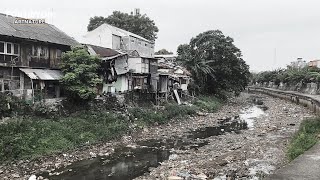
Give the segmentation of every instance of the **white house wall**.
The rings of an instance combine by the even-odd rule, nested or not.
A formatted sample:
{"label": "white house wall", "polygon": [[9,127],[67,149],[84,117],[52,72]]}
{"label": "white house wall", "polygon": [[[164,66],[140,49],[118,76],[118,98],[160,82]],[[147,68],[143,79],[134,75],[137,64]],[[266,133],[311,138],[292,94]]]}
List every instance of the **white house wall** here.
{"label": "white house wall", "polygon": [[104,24],[89,32],[80,39],[79,41],[82,43],[94,45],[108,48],[112,48],[112,43],[113,38],[111,30]]}
{"label": "white house wall", "polygon": [[115,28],[104,24],[89,32],[80,39],[79,40],[81,43],[94,45],[109,48],[115,49],[130,50],[137,50],[140,55],[142,56],[149,57],[153,57],[154,55],[154,45],[153,43],[140,38],[129,35],[130,33],[125,34],[127,33],[121,32],[124,30],[118,30]]}
{"label": "white house wall", "polygon": [[140,56],[149,57],[154,57],[154,44],[137,38],[135,37],[129,36],[127,43],[129,43],[129,45],[125,47],[128,47],[128,50],[137,50],[140,55]]}
{"label": "white house wall", "polygon": [[142,67],[141,69],[142,65],[142,59],[140,58],[129,58],[128,60],[128,64],[129,70],[132,69],[134,73],[142,73]]}
{"label": "white house wall", "polygon": [[126,75],[121,75],[117,77],[117,81],[109,84],[104,83],[103,86],[103,92],[108,92],[109,87],[114,87],[116,92],[125,92],[129,90],[128,83],[128,79]]}

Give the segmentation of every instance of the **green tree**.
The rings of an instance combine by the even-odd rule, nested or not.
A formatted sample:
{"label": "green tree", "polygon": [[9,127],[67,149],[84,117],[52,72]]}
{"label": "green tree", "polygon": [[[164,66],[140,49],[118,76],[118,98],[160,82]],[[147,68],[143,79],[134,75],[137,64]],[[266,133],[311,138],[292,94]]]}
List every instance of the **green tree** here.
{"label": "green tree", "polygon": [[90,55],[84,47],[76,47],[69,51],[63,54],[61,62],[60,67],[64,75],[60,81],[67,93],[68,98],[77,103],[86,102],[96,97],[96,85],[102,82],[97,73],[101,61],[98,57]]}
{"label": "green tree", "polygon": [[241,52],[233,43],[233,39],[224,35],[220,30],[211,30],[200,34],[194,38],[192,38],[189,44],[180,45],[177,50],[178,56],[177,60],[189,70],[192,74],[196,84],[199,86],[201,92],[211,94],[218,93],[222,91],[229,91],[238,94],[248,85],[250,76],[249,67],[242,58]]}
{"label": "green tree", "polygon": [[165,49],[160,49],[159,51],[155,52],[155,55],[160,55],[173,54],[173,52],[171,52]]}
{"label": "green tree", "polygon": [[133,15],[131,12],[131,14],[125,13],[118,11],[114,11],[113,14],[105,18],[101,16],[97,16],[93,17],[90,18],[89,24],[87,27],[88,31],[91,31],[95,29],[101,25],[105,23],[107,23],[116,27],[123,29],[141,36],[149,40],[153,41],[158,38],[157,37],[157,33],[159,30],[154,21],[152,20],[145,14],[144,15],[138,14]]}

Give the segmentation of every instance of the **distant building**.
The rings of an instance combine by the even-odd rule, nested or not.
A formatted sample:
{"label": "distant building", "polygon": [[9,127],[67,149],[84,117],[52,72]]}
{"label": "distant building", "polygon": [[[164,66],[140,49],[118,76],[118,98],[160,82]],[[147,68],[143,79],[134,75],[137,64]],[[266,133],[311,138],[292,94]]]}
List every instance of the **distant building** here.
{"label": "distant building", "polygon": [[320,68],[320,60],[313,60],[309,62],[308,65],[310,67],[316,67]]}
{"label": "distant building", "polygon": [[116,50],[131,51],[136,50],[139,54],[140,56],[145,57],[154,57],[154,42],[146,39],[138,35],[113,26],[108,24],[102,24],[97,28],[89,32],[85,35],[79,40],[80,42],[85,44],[89,44],[102,47],[109,48]]}

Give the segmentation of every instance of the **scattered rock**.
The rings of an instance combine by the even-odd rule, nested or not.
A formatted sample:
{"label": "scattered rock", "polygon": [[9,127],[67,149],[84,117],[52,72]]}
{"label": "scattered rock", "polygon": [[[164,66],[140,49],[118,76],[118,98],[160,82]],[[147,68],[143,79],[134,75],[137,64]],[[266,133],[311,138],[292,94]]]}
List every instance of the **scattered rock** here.
{"label": "scattered rock", "polygon": [[12,174],[10,175],[14,178],[20,178],[20,175],[18,174]]}
{"label": "scattered rock", "polygon": [[207,116],[207,114],[203,112],[197,112],[197,115],[200,116]]}
{"label": "scattered rock", "polygon": [[183,180],[183,178],[178,176],[170,176],[169,175],[168,180]]}
{"label": "scattered rock", "polygon": [[176,154],[172,154],[169,156],[169,160],[176,160],[178,157],[178,155]]}
{"label": "scattered rock", "polygon": [[92,152],[89,153],[89,154],[91,158],[93,158],[97,157],[96,153]]}
{"label": "scattered rock", "polygon": [[37,180],[37,179],[36,175],[31,175],[28,180]]}
{"label": "scattered rock", "polygon": [[196,179],[205,180],[209,178],[204,174],[202,172],[200,175],[199,173],[196,177]]}

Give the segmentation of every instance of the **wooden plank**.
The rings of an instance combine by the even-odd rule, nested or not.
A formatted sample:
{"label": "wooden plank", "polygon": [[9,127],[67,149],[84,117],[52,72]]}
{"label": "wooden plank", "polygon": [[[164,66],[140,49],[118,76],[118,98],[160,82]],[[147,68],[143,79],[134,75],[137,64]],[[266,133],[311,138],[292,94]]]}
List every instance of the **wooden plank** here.
{"label": "wooden plank", "polygon": [[177,90],[173,90],[175,96],[178,104],[180,105],[181,103],[180,98],[178,94]]}

